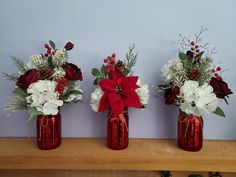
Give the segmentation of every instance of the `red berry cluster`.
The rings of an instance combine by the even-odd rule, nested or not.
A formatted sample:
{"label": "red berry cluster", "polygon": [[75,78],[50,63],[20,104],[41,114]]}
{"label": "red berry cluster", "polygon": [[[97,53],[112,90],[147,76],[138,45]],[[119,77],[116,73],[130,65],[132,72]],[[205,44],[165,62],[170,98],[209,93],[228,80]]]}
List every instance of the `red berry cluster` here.
{"label": "red berry cluster", "polygon": [[52,53],[52,48],[48,45],[50,44],[45,44],[44,46],[47,50],[47,52],[43,55],[46,57],[50,56],[55,53],[53,51]]}
{"label": "red berry cluster", "polygon": [[68,82],[67,79],[66,79],[63,77],[57,80],[57,82],[56,91],[60,94],[62,94],[66,86],[68,86]]}
{"label": "red berry cluster", "polygon": [[220,75],[219,76],[219,72],[223,69],[219,66],[216,68],[212,69],[212,73],[215,75],[216,79],[221,80],[222,79]]}
{"label": "red berry cluster", "polygon": [[196,52],[194,53],[199,53],[200,52],[199,45],[197,45],[193,40],[191,43],[191,51]]}
{"label": "red berry cluster", "polygon": [[104,59],[104,63],[107,64],[105,66],[106,68],[106,72],[107,74],[111,72],[113,69],[116,62],[116,58],[115,60],[116,56],[116,55],[114,52],[112,55],[107,57],[107,58]]}

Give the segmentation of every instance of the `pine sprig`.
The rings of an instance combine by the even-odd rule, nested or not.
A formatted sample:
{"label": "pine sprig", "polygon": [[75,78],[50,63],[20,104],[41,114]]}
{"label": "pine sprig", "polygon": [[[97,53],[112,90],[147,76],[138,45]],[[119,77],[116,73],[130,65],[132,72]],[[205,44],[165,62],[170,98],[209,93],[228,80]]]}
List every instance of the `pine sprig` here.
{"label": "pine sprig", "polygon": [[14,112],[18,110],[25,109],[27,108],[27,103],[26,99],[21,97],[21,96],[16,95],[16,99],[15,103],[12,103],[6,104],[4,108],[5,108],[5,110],[12,112]]}
{"label": "pine sprig", "polygon": [[3,78],[4,76],[7,80],[12,81],[17,81],[18,78],[18,74],[14,73],[13,74],[1,73],[3,74]]}
{"label": "pine sprig", "polygon": [[126,75],[130,74],[131,75],[133,74],[132,67],[135,66],[135,65],[137,61],[137,59],[138,53],[133,53],[135,46],[135,44],[134,44],[130,47],[129,48],[129,49],[127,53],[126,52],[126,56],[127,64],[126,62],[127,71]]}
{"label": "pine sprig", "polygon": [[11,57],[14,63],[17,67],[19,70],[19,71],[24,72],[28,71],[27,70],[27,68],[22,60],[19,58],[11,55],[10,57]]}

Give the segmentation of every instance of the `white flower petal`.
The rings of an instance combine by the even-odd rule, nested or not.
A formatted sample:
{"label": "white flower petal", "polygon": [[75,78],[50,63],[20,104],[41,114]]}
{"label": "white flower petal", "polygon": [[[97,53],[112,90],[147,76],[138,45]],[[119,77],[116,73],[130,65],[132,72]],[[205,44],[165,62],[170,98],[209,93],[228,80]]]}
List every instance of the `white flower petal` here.
{"label": "white flower petal", "polygon": [[99,104],[100,104],[100,100],[103,95],[103,92],[100,87],[98,88],[96,88],[94,92],[91,93],[91,99],[90,104],[92,108],[93,111],[98,112]]}

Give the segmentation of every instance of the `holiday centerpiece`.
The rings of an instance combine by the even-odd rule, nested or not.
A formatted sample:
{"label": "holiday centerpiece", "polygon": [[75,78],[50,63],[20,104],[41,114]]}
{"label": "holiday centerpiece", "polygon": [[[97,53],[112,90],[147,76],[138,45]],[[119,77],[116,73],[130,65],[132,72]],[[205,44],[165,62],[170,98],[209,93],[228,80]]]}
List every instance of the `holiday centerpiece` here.
{"label": "holiday centerpiece", "polygon": [[27,109],[29,113],[29,117],[30,121],[33,117],[37,117],[36,124],[37,122],[37,144],[40,149],[52,149],[58,147],[61,142],[61,120],[60,107],[66,104],[75,103],[82,99],[82,91],[77,84],[77,81],[82,81],[82,73],[80,68],[73,64],[68,62],[68,52],[75,46],[69,41],[63,48],[57,49],[53,41],[49,41],[49,44],[44,44],[47,50],[45,54],[39,54],[30,56],[28,63],[25,65],[23,61],[16,57],[11,57],[18,68],[19,72],[15,74],[8,74],[4,73],[4,76],[9,80],[17,82],[14,92],[16,100],[15,103],[6,104],[6,109],[13,112],[14,111],[22,109]]}
{"label": "holiday centerpiece", "polygon": [[180,43],[181,49],[179,49],[179,59],[170,60],[161,70],[161,83],[158,88],[164,95],[164,100],[167,105],[176,105],[179,107],[180,111],[178,119],[178,144],[180,148],[190,151],[197,151],[202,148],[203,138],[203,123],[202,116],[208,115],[212,112],[221,116],[226,117],[222,109],[218,107],[219,100],[222,99],[228,104],[226,98],[232,93],[227,84],[223,79],[221,75],[224,70],[219,66],[213,65],[213,61],[210,55],[215,53],[215,49],[209,50],[208,43],[202,43],[201,35],[207,29],[201,28],[200,33],[195,35],[195,40],[192,40],[180,34],[181,39]]}
{"label": "holiday centerpiece", "polygon": [[126,54],[126,59],[122,61],[123,60],[117,60],[115,54],[113,54],[104,59],[104,63],[100,69],[96,68],[92,69],[92,73],[96,78],[93,85],[99,85],[91,95],[91,99],[90,104],[92,108],[95,112],[103,112],[108,110],[107,127],[107,144],[109,148],[117,150],[124,149],[128,146],[128,108],[138,108],[142,109],[146,107],[148,103],[149,94],[148,85],[144,84],[139,80],[138,76],[133,76],[132,68],[136,64],[137,58],[137,54],[133,54],[134,46],[132,46]]}

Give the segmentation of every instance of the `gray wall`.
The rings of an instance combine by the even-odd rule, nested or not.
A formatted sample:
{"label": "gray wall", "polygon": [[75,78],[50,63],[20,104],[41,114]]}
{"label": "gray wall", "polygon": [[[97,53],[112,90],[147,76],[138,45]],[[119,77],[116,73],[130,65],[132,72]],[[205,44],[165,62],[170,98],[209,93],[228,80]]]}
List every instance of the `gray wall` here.
{"label": "gray wall", "polygon": [[[92,84],[93,78],[90,73],[92,68],[101,65],[102,59],[108,55],[114,52],[122,59],[128,47],[134,42],[139,53],[139,59],[134,72],[140,76],[142,80],[151,85],[159,81],[160,69],[169,59],[177,57],[175,50],[178,46],[172,41],[177,41],[179,33],[190,35],[198,31],[202,25],[210,28],[204,36],[205,40],[210,42],[213,46],[217,46],[218,53],[214,56],[216,64],[222,62],[222,68],[231,69],[223,74],[235,93],[235,77],[236,44],[236,1],[232,0],[217,1],[213,0],[181,0],[177,1],[165,0],[72,0],[0,0],[0,72],[16,72],[8,54],[17,55],[27,62],[29,55],[44,52],[43,45],[49,39],[54,40],[58,46],[62,47],[68,41],[75,43],[75,47],[70,54],[70,61],[82,67],[84,75],[84,81],[80,83],[84,91],[84,104],[78,104],[62,109],[63,123],[63,136],[70,137],[106,137],[106,113],[102,114],[92,112],[89,105],[90,95],[94,88]],[[143,111],[135,110],[130,110],[130,137],[159,138],[176,138],[177,108],[170,106],[166,106],[160,98],[156,98],[154,93],[151,93],[149,108]],[[28,116],[26,110],[11,114],[3,110],[4,103],[10,102],[11,92],[14,87],[14,83],[9,82],[0,77],[0,136],[35,136],[35,122],[28,124],[27,120]],[[204,117],[205,125],[205,139],[236,139],[236,109],[236,100],[233,94],[229,100],[230,106],[220,103],[228,118],[222,118],[212,115]]]}

